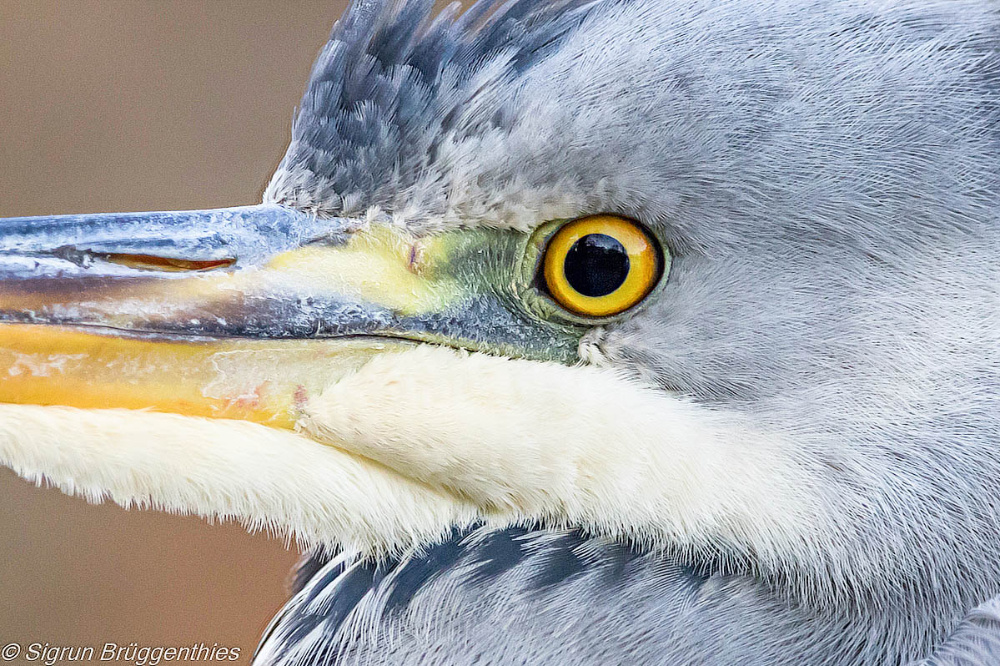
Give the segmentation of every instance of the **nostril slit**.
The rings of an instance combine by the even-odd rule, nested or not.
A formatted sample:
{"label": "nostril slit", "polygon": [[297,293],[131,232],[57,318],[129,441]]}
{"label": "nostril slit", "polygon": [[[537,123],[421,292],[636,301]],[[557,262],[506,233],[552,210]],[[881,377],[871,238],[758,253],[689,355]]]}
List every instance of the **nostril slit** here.
{"label": "nostril slit", "polygon": [[203,260],[195,260],[166,257],[144,254],[116,253],[93,253],[94,257],[109,263],[115,264],[138,270],[178,272],[203,272],[228,268],[234,266],[237,260],[233,258],[227,258]]}

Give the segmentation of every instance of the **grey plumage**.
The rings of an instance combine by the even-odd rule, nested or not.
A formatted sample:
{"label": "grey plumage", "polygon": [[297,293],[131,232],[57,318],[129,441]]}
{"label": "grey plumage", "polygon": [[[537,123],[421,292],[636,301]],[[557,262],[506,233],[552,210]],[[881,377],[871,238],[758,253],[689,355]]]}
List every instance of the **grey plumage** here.
{"label": "grey plumage", "polygon": [[[334,638],[294,633],[338,604],[317,582],[294,602],[275,634],[300,637],[285,656],[293,664],[323,641],[348,641],[326,654],[332,663],[581,663],[588,659],[629,663],[899,663],[926,655],[974,607],[1000,591],[1000,456],[1000,10],[994,1],[823,2],[783,0],[482,2],[457,20],[452,10],[431,22],[428,2],[357,2],[335,30],[315,67],[285,160],[268,189],[267,199],[325,215],[392,215],[419,232],[463,224],[528,227],[541,221],[605,211],[636,218],[656,230],[676,256],[669,283],[642,312],[590,336],[606,363],[705,404],[741,412],[799,442],[798,462],[829,505],[825,532],[768,557],[742,543],[723,540],[671,545],[666,553],[620,556],[616,546],[573,542],[594,559],[544,593],[528,593],[534,557],[524,554],[510,572],[475,582],[476,558],[489,546],[460,546],[442,570],[404,592],[404,612],[382,612],[393,578],[422,562],[399,565],[338,616]],[[609,583],[601,578],[621,556],[637,569]],[[512,642],[493,638],[496,623],[505,619],[515,631]],[[370,570],[357,563],[343,586]],[[567,538],[535,534],[527,541]]]}
{"label": "grey plumage", "polygon": [[431,21],[432,0],[385,2],[358,1],[335,26],[331,38],[318,57],[293,128],[292,142],[266,197],[329,216],[359,214],[374,205],[392,210],[403,190],[425,177],[435,178],[451,167],[441,153],[447,143],[480,137],[486,130],[507,128],[511,120],[503,117],[513,85],[529,68],[557,48],[588,14],[584,10],[593,0],[558,0],[554,2],[478,2],[458,18],[459,6],[456,2]]}
{"label": "grey plumage", "polygon": [[994,598],[975,608],[948,639],[936,649],[933,656],[921,662],[918,666],[973,666],[994,663],[1000,653],[1000,598]]}
{"label": "grey plumage", "polygon": [[[885,663],[870,639],[889,630],[894,617],[841,618],[837,621],[781,601],[746,577],[698,571],[669,558],[575,533],[512,529],[461,534],[410,559],[378,565],[349,558],[305,558],[296,581],[297,593],[273,623],[258,649],[259,663],[287,666],[306,664],[388,664],[434,666],[492,663],[565,664],[762,664]],[[976,666],[994,663],[1000,653],[998,598],[976,607],[932,656],[911,666]]]}
{"label": "grey plumage", "polygon": [[[877,621],[864,632],[850,630],[847,618],[832,626],[812,613],[780,601],[746,577],[698,571],[669,558],[573,533],[513,529],[500,532],[479,531],[457,537],[410,560],[379,566],[346,558],[334,559],[312,576],[289,604],[260,648],[260,663],[281,665],[316,664],[382,664],[452,666],[470,664],[711,664],[836,663],[846,655],[858,655],[872,663],[875,656],[866,646],[868,636],[885,630]],[[823,622],[826,630],[822,635],[813,631],[816,622]]]}

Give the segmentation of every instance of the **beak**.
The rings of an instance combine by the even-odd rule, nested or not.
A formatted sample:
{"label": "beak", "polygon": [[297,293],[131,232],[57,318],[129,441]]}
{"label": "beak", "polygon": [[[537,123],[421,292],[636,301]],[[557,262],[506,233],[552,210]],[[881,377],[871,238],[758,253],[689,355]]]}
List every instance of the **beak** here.
{"label": "beak", "polygon": [[530,358],[574,360],[576,340],[560,331],[544,329],[496,286],[516,283],[515,269],[496,268],[505,262],[481,262],[483,247],[502,248],[512,257],[524,251],[525,236],[496,231],[457,231],[418,239],[400,227],[368,225],[352,219],[323,219],[280,205],[264,205],[216,210],[157,213],[81,215],[0,220],[0,402],[90,408],[148,409],[188,415],[247,420],[283,428],[293,427],[305,401],[378,355],[400,352],[424,342]]}

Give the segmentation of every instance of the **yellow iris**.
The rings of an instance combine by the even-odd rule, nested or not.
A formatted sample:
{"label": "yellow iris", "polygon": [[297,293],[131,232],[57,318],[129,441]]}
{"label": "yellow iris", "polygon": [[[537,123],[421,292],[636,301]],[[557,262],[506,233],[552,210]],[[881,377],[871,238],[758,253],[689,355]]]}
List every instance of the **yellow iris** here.
{"label": "yellow iris", "polygon": [[655,242],[641,226],[631,220],[609,215],[598,215],[575,220],[561,227],[549,241],[543,261],[543,275],[549,293],[563,307],[576,314],[591,317],[606,317],[618,314],[636,305],[646,297],[656,284],[661,274],[660,254]]}

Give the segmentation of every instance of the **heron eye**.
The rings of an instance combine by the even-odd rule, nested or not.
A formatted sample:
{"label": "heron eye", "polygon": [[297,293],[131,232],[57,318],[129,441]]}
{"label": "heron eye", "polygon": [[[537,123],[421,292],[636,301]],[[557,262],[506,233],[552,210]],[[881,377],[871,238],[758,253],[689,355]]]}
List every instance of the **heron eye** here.
{"label": "heron eye", "polygon": [[542,261],[544,283],[548,292],[561,306],[578,315],[594,317],[606,317],[621,313],[642,301],[654,287],[661,274],[660,252],[653,238],[637,223],[618,217],[603,215],[577,219],[561,227],[550,239]]}

